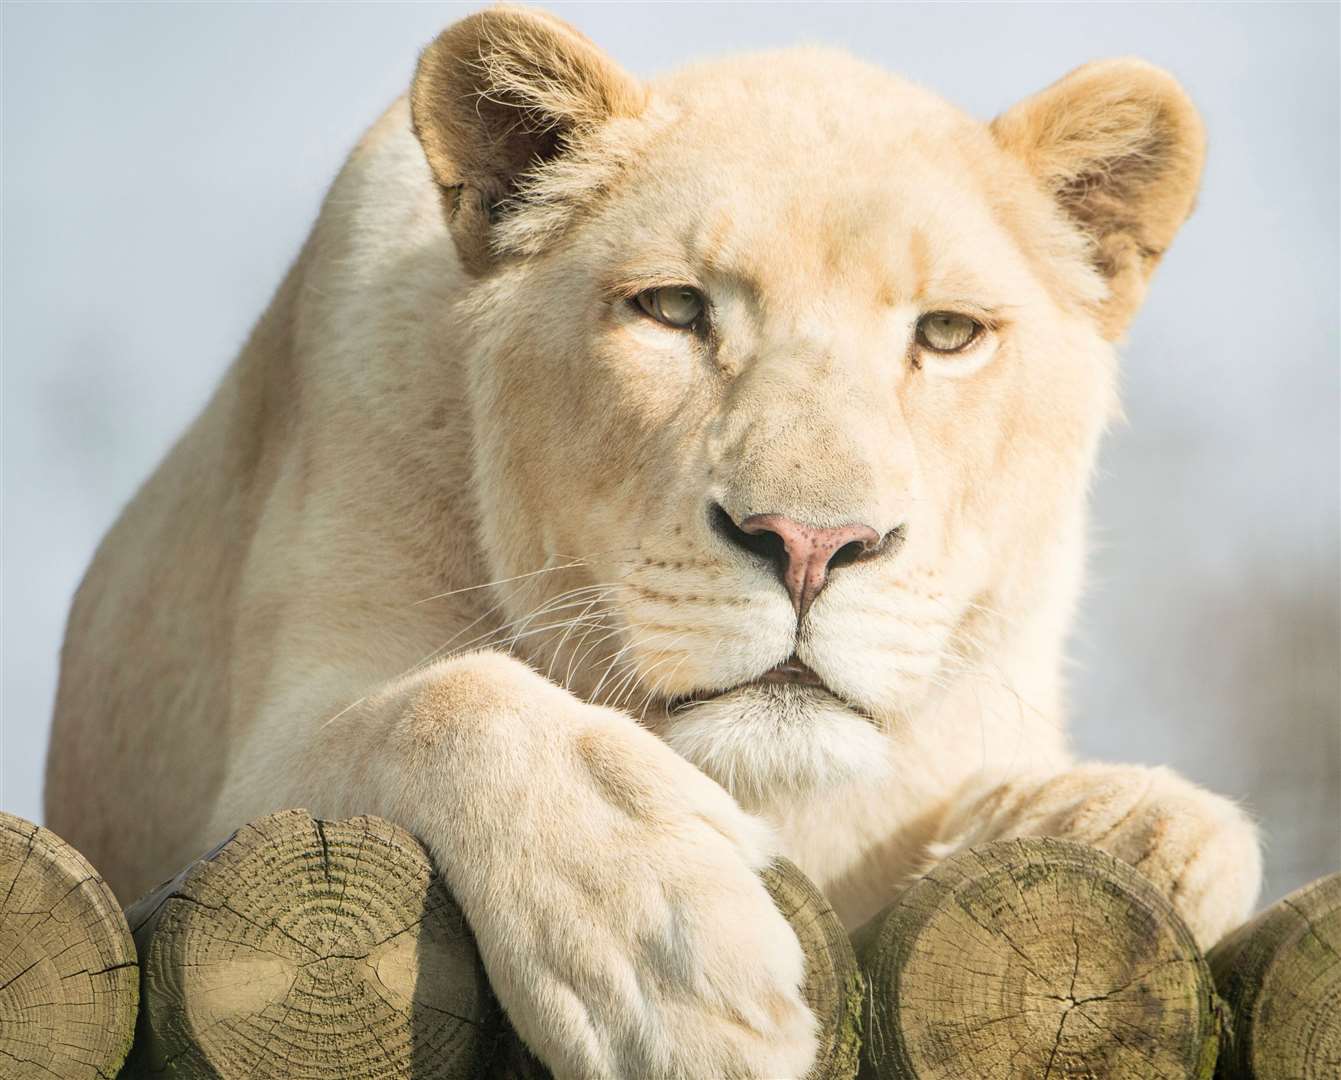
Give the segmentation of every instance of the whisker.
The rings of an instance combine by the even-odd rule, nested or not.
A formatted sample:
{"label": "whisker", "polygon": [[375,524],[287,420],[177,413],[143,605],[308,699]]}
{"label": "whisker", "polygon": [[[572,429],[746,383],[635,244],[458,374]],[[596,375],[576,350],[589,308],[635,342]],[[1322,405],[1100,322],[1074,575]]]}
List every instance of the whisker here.
{"label": "whisker", "polygon": [[610,663],[607,667],[604,675],[591,694],[591,700],[596,700],[605,681],[623,654],[636,646],[645,645],[649,641],[665,636],[665,632],[656,634],[641,640],[633,638],[610,656]]}
{"label": "whisker", "polygon": [[689,658],[690,654],[684,653],[681,658],[670,672],[663,675],[654,683],[644,698],[636,719],[640,726],[644,724],[647,711],[654,697],[662,696],[663,688],[678,672],[680,668]]}
{"label": "whisker", "polygon": [[[537,608],[517,618],[492,628],[456,646],[453,652],[460,653],[475,648],[485,647],[493,637],[503,635],[512,628],[522,626],[541,616],[577,607],[584,603],[584,599],[577,599],[564,603],[557,603],[570,595],[566,593],[547,601]],[[453,645],[463,631],[476,623],[472,622],[469,626],[458,632],[427,656],[424,660],[431,660],[446,653]],[[564,624],[558,623],[552,625],[559,626]]]}
{"label": "whisker", "polygon": [[[445,646],[439,646],[412,663],[398,674],[388,681],[393,682],[404,678],[431,661],[440,653]],[[318,730],[323,730],[355,708],[366,702],[373,692],[358,697],[321,724]],[[467,630],[485,618],[506,601],[500,600],[497,604],[462,629]],[[519,578],[533,576],[519,574]],[[463,631],[459,631],[448,643],[456,637]]]}
{"label": "whisker", "polygon": [[[683,650],[674,650],[653,664],[646,671],[639,673],[636,662],[630,664],[628,673],[624,677],[620,684],[612,694],[613,707],[621,707],[631,699],[633,694],[637,692],[639,683],[646,680],[648,676],[660,666],[679,654],[682,662],[690,655]],[[677,642],[686,635],[681,634],[676,638]],[[640,643],[646,645],[646,640]]]}
{"label": "whisker", "polygon": [[447,598],[465,593],[493,587],[535,577],[539,575],[571,569],[585,565],[585,562],[578,561],[559,566],[547,567],[506,578],[464,587],[433,595],[414,602],[413,606],[417,606],[433,601]]}
{"label": "whisker", "polygon": [[[565,633],[558,643],[553,647],[550,662],[546,670],[546,677],[552,679],[554,666],[561,654],[564,646],[576,624],[573,625]],[[595,604],[599,603],[601,598],[599,596],[589,601],[583,611],[579,614],[578,619],[585,619]],[[590,631],[586,630],[574,648],[574,652]],[[603,624],[604,617],[602,614],[597,621]]]}
{"label": "whisker", "polygon": [[565,685],[570,685],[574,668],[580,668],[592,651],[613,636],[623,632],[623,628],[616,626],[607,633],[600,636],[579,654],[577,648],[581,647],[581,641],[570,659],[568,670],[565,674]]}
{"label": "whisker", "polygon": [[[588,593],[595,591],[598,596],[602,596],[612,586],[606,585],[586,587],[582,590],[574,590],[541,606],[522,618],[513,621],[512,625],[526,626],[535,619],[539,617],[580,606],[589,599]],[[565,601],[561,604],[554,603],[561,599]],[[551,625],[561,626],[562,622]],[[509,651],[513,646],[508,645]]]}
{"label": "whisker", "polygon": [[[572,665],[579,667],[585,663],[587,657],[604,642],[624,632],[627,627],[617,626],[610,628],[608,632],[590,643],[580,654],[575,651]],[[601,663],[610,658],[606,656],[594,662]]]}

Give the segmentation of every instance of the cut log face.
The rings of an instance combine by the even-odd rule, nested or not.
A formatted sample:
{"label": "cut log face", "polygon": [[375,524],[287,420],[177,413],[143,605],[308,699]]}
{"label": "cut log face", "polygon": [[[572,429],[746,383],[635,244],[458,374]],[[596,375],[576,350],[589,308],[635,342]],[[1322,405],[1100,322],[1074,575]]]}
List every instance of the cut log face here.
{"label": "cut log face", "polygon": [[1333,874],[1293,893],[1223,940],[1208,955],[1210,966],[1233,1017],[1218,1075],[1224,1080],[1331,1080],[1341,1076],[1341,874]]}
{"label": "cut log face", "polygon": [[1132,868],[1094,849],[1060,840],[1033,838],[994,843],[959,854],[940,864],[854,936],[867,981],[863,1075],[888,1080],[1006,1080],[1020,1077],[1159,1078],[1211,1077],[1215,1062],[1219,1027],[1210,975],[1190,932],[1162,895]]}
{"label": "cut log face", "polygon": [[319,823],[304,811],[287,811],[252,823],[128,911],[144,967],[141,1028],[133,1057],[135,1075],[235,1078],[477,1077],[492,1056],[501,1030],[501,1014],[489,990],[469,928],[414,837],[385,821],[366,817]]}
{"label": "cut log face", "polygon": [[0,1074],[17,1079],[115,1077],[129,1049],[135,1026],[139,981],[134,946],[115,896],[83,857],[53,833],[14,816],[0,812]]}

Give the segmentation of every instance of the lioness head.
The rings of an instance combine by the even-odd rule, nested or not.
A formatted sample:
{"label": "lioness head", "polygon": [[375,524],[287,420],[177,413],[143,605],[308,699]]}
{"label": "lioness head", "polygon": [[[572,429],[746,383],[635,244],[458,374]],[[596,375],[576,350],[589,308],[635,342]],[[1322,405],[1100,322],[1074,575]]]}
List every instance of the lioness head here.
{"label": "lioness head", "polygon": [[1052,712],[1061,638],[1080,572],[1085,491],[1099,434],[1116,409],[1113,343],[1135,313],[1149,275],[1192,205],[1203,158],[1203,130],[1191,104],[1170,76],[1133,59],[1088,64],[985,126],[923,90],[839,52],[804,48],[709,63],[643,84],[563,22],[541,13],[501,7],[451,26],[423,53],[411,96],[412,116],[470,284],[460,312],[474,324],[469,400],[482,537],[517,649],[580,694],[627,707],[743,798],[834,783],[881,765],[886,730],[914,722],[928,701],[988,666],[1034,709]]}

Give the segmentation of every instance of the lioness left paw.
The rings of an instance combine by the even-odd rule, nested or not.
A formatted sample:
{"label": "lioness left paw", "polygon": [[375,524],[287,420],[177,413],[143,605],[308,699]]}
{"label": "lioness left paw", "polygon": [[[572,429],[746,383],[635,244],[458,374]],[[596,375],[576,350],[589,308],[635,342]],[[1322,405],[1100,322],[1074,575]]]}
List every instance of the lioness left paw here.
{"label": "lioness left paw", "polygon": [[1059,803],[1039,831],[1042,835],[1060,836],[1092,844],[1135,866],[1170,898],[1201,946],[1207,948],[1251,914],[1260,888],[1261,860],[1257,828],[1244,810],[1230,800],[1205,790],[1164,767],[1090,765],[1077,768],[1044,783],[1036,795],[1040,804]]}
{"label": "lioness left paw", "polygon": [[955,839],[938,845],[932,854],[941,858],[951,850],[992,840],[1024,836],[1051,836],[1093,845],[1135,866],[1168,896],[1204,949],[1250,916],[1260,888],[1261,862],[1257,828],[1246,812],[1230,800],[1207,791],[1166,768],[1093,764],[1072,768],[1054,775],[1017,777],[1003,783],[981,782],[962,797],[954,814],[946,821],[946,835]]}

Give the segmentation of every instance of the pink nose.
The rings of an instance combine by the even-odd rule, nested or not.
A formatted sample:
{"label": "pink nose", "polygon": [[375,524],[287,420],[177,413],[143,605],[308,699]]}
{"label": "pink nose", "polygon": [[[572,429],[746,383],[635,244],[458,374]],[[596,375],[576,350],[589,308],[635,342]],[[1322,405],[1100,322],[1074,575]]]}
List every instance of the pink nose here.
{"label": "pink nose", "polygon": [[803,616],[826,583],[831,570],[836,566],[873,554],[882,546],[880,533],[865,524],[851,524],[833,527],[819,527],[800,522],[780,514],[756,514],[743,519],[738,526],[741,532],[754,536],[771,533],[781,541],[783,557],[779,560],[782,579],[799,617]]}

